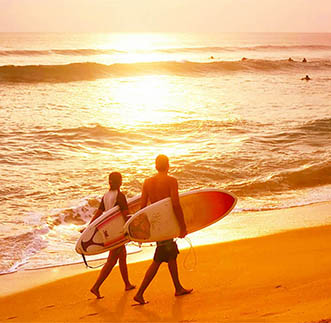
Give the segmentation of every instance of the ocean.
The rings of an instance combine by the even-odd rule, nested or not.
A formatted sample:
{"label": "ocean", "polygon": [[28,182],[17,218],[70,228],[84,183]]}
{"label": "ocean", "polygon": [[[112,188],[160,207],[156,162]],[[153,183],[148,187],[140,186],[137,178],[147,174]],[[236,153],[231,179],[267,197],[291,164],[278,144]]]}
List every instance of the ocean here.
{"label": "ocean", "polygon": [[[331,200],[331,34],[263,33],[211,33],[207,34],[159,33],[0,33],[0,273],[62,265],[81,261],[73,249],[82,229],[98,206],[101,197],[108,188],[107,178],[110,171],[120,171],[123,176],[122,190],[128,198],[140,194],[144,179],[153,174],[155,157],[162,152],[170,157],[171,174],[178,179],[180,192],[196,189],[215,188],[229,190],[238,197],[238,203],[232,214],[209,229],[208,235],[217,235],[216,241],[224,241],[219,233],[225,220],[230,231],[247,225],[245,212],[281,209]],[[331,224],[331,218],[322,219],[312,214],[310,219],[294,219],[297,227]],[[189,236],[195,244],[204,244],[203,234]],[[311,81],[302,80],[308,74]]]}

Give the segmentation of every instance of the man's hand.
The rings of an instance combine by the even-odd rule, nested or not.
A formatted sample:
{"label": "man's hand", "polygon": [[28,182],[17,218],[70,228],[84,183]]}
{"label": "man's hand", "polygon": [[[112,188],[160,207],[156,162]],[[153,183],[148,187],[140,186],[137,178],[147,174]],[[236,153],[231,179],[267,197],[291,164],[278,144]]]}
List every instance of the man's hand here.
{"label": "man's hand", "polygon": [[180,232],[179,238],[184,238],[187,234],[187,232],[186,227],[185,229],[181,229]]}

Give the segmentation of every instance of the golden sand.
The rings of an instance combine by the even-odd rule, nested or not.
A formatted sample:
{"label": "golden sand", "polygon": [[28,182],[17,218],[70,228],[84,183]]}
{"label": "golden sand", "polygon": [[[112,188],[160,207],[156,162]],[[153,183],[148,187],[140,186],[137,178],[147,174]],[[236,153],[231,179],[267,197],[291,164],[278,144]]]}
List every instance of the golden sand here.
{"label": "golden sand", "polygon": [[[132,306],[135,290],[126,292],[117,266],[100,289],[105,298],[97,300],[89,291],[99,272],[95,270],[86,271],[82,265],[68,266],[62,270],[67,271],[62,278],[31,289],[0,297],[0,322],[7,322],[229,322],[331,322],[331,226],[297,230],[263,237],[206,246],[196,247],[197,263],[194,270],[189,271],[182,266],[188,250],[182,250],[178,258],[180,278],[185,288],[195,288],[192,294],[179,297],[174,297],[174,289],[166,264],[162,265],[159,272],[144,295],[149,304],[141,306]],[[150,261],[129,264],[129,273],[131,282],[139,286]],[[51,269],[30,272],[26,274],[17,274],[5,275],[17,285],[30,275],[34,279],[44,276],[51,276]],[[66,277],[70,271],[72,276]]]}

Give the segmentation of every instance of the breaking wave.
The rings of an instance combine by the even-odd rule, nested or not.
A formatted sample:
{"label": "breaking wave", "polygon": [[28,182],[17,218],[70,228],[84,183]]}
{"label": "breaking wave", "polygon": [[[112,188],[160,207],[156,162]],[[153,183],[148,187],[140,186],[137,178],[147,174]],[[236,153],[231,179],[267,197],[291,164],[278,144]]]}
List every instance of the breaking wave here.
{"label": "breaking wave", "polygon": [[185,61],[150,62],[146,63],[117,64],[107,65],[89,62],[83,63],[75,63],[63,65],[40,65],[18,66],[10,65],[4,66],[0,66],[0,82],[26,82],[30,83],[45,82],[66,82],[92,80],[103,78],[122,77],[127,77],[141,75],[172,75],[189,76],[193,77],[198,76],[206,76],[219,73],[248,72],[273,72],[280,71],[305,73],[310,70],[324,70],[331,69],[331,60],[320,60],[307,63],[295,62],[290,62],[286,60],[247,60],[243,61],[219,61],[204,63]]}
{"label": "breaking wave", "polygon": [[[246,46],[215,46],[193,47],[166,48],[162,48],[150,50],[136,50],[133,52],[143,52],[175,53],[186,53],[223,52],[236,52],[249,51],[253,52],[266,51],[290,51],[298,50],[305,51],[303,50],[316,51],[331,51],[331,46],[329,45],[316,44],[318,45],[268,45]],[[115,49],[108,49],[83,48],[79,49],[44,49],[46,50],[20,49],[13,50],[7,49],[0,50],[0,56],[45,56],[49,55],[80,56],[109,55],[128,53],[127,51]]]}
{"label": "breaking wave", "polygon": [[285,192],[289,190],[312,188],[331,184],[331,168],[330,161],[326,161],[318,164],[291,170],[285,170],[273,175],[269,179],[263,178],[253,180],[240,184],[229,185],[228,189],[240,196],[257,196],[263,194],[265,194]]}
{"label": "breaking wave", "polygon": [[60,49],[38,50],[34,50],[27,49],[23,50],[0,50],[0,56],[45,56],[52,55],[79,56],[83,56],[104,55],[110,55],[114,54],[123,53],[123,51],[112,49]]}

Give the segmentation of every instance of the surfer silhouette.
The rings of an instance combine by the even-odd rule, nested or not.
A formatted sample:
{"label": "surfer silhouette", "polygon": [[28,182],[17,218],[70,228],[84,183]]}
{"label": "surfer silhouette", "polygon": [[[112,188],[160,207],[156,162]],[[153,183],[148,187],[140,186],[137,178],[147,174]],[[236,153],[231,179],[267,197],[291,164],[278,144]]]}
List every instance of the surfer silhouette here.
{"label": "surfer silhouette", "polygon": [[310,75],[306,75],[303,79],[302,77],[301,80],[305,80],[308,81],[312,79],[308,76]]}
{"label": "surfer silhouette", "polygon": [[[141,200],[141,208],[147,206],[148,201],[154,203],[168,197],[171,197],[172,204],[180,229],[180,237],[182,238],[186,236],[187,232],[182,209],[180,204],[178,192],[178,183],[176,178],[168,175],[169,165],[168,157],[164,155],[158,155],[155,161],[155,165],[157,172],[157,174],[145,180],[143,186]],[[168,240],[157,242],[157,245],[152,263],[146,272],[145,276],[137,293],[134,298],[135,301],[142,305],[147,303],[144,299],[143,294],[155,276],[162,262],[168,263],[168,267],[175,289],[175,296],[181,296],[191,293],[193,289],[185,289],[181,284],[179,280],[177,264],[177,256],[179,253],[176,242],[172,239]]]}
{"label": "surfer silhouette", "polygon": [[[121,275],[123,280],[125,284],[125,291],[130,290],[135,288],[135,286],[131,284],[128,277],[128,273],[126,259],[127,255],[125,245],[117,248],[110,251],[108,256],[107,261],[101,270],[99,275],[94,285],[90,290],[98,299],[103,298],[100,294],[99,289],[103,282],[107,278],[118,261]],[[116,172],[109,173],[109,184],[110,188],[108,192],[105,193],[102,199],[99,207],[95,214],[91,220],[90,223],[103,214],[103,212],[108,210],[117,205],[118,205],[120,209],[125,222],[129,213],[127,201],[125,195],[120,191],[120,187],[122,183],[122,177],[120,173]]]}

